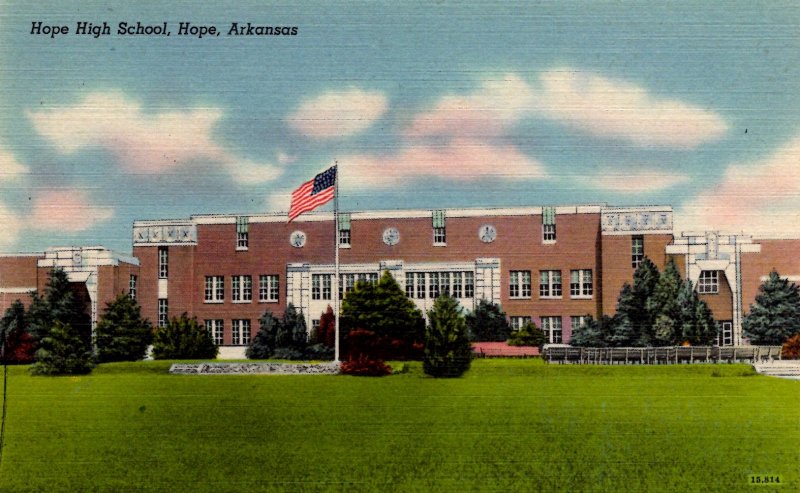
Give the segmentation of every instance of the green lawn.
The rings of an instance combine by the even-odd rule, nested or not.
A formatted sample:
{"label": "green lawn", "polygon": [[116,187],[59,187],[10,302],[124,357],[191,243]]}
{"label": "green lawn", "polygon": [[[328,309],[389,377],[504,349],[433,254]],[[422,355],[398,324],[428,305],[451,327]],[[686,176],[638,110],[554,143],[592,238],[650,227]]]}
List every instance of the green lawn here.
{"label": "green lawn", "polygon": [[[10,368],[6,442],[0,474],[0,491],[421,491],[671,491],[800,490],[800,382],[757,376],[745,365],[712,365],[641,367],[548,366],[537,360],[478,360],[462,379],[438,380],[425,377],[415,362],[408,373],[382,378],[330,376],[168,376],[168,362],[101,365],[89,377],[28,377],[27,368]],[[750,486],[749,474],[780,475],[781,486]]]}

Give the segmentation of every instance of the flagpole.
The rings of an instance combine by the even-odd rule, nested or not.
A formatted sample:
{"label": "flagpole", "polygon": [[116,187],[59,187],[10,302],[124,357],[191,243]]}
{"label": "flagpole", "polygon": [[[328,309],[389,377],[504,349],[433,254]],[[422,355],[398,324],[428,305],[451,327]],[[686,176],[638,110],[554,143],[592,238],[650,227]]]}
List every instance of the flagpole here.
{"label": "flagpole", "polygon": [[340,281],[339,268],[339,238],[338,215],[338,184],[339,178],[338,161],[335,162],[336,171],[334,177],[334,226],[335,232],[334,236],[335,258],[334,281],[333,285],[334,297],[335,331],[335,362],[338,363],[340,359],[340,306],[339,285]]}

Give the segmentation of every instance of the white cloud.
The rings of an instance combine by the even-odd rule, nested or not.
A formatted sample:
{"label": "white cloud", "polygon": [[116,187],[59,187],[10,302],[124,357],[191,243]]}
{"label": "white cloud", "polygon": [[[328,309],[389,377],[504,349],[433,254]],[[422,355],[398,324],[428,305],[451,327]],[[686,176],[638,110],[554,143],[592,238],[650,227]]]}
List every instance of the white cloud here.
{"label": "white cloud", "polygon": [[0,202],[0,252],[4,252],[16,244],[22,227],[22,223],[18,215],[7,207],[4,203]]}
{"label": "white cloud", "polygon": [[411,145],[394,155],[356,155],[342,158],[341,177],[343,186],[356,188],[373,187],[394,187],[401,181],[431,177],[438,177],[463,182],[473,181],[486,177],[512,180],[545,178],[547,174],[543,166],[538,162],[523,154],[515,146],[500,146],[478,141],[456,138],[444,147],[435,147],[422,145]]}
{"label": "white cloud", "polygon": [[14,155],[4,148],[0,147],[0,182],[14,179],[27,172],[28,168],[17,161]]}
{"label": "white cloud", "polygon": [[273,212],[284,212],[289,210],[292,190],[281,190],[272,192],[266,201],[266,210]]}
{"label": "white cloud", "polygon": [[34,198],[33,208],[30,218],[30,227],[35,229],[65,232],[80,232],[91,228],[98,223],[106,221],[112,218],[114,214],[113,208],[92,204],[87,193],[82,191],[66,190],[50,190]]}
{"label": "white cloud", "polygon": [[296,131],[311,138],[320,139],[329,139],[343,137],[358,133],[369,127],[385,113],[388,107],[388,101],[385,95],[378,91],[367,91],[352,87],[346,90],[326,92],[303,102],[298,109],[287,118],[287,123]]}
{"label": "white cloud", "polygon": [[280,174],[279,169],[271,165],[250,163],[237,157],[222,147],[213,137],[213,130],[222,116],[222,111],[216,108],[204,107],[183,111],[166,111],[150,115],[144,112],[139,104],[119,92],[93,93],[82,101],[72,106],[32,111],[28,115],[38,133],[49,140],[60,153],[70,154],[84,148],[106,148],[115,155],[128,172],[138,174],[160,174],[201,161],[210,162],[220,165],[229,171],[234,179],[243,183],[274,181]]}
{"label": "white cloud", "polygon": [[644,193],[664,190],[687,182],[690,178],[686,175],[665,172],[657,169],[638,168],[630,171],[618,170],[607,171],[597,175],[581,178],[582,181],[596,188],[622,193]]}
{"label": "white cloud", "polygon": [[718,185],[683,205],[676,215],[676,230],[717,230],[764,235],[800,235],[800,136],[796,136],[767,158],[754,162],[731,165]]}
{"label": "white cloud", "polygon": [[645,89],[628,82],[565,68],[545,72],[539,77],[540,86],[533,111],[598,137],[624,140],[640,146],[661,146],[679,148],[694,148],[703,143],[717,140],[729,129],[722,117],[710,111],[677,100],[665,99],[652,95]]}
{"label": "white cloud", "polygon": [[489,137],[506,134],[509,128],[525,118],[544,118],[556,121],[596,137],[625,141],[638,146],[658,146],[683,149],[689,149],[721,138],[729,128],[722,117],[713,112],[681,101],[654,96],[645,89],[626,81],[608,78],[592,73],[563,68],[543,72],[535,83],[529,83],[516,74],[505,74],[501,79],[486,81],[474,92],[464,95],[446,95],[431,110],[418,114],[405,133],[414,137],[438,135],[464,136],[474,138]]}

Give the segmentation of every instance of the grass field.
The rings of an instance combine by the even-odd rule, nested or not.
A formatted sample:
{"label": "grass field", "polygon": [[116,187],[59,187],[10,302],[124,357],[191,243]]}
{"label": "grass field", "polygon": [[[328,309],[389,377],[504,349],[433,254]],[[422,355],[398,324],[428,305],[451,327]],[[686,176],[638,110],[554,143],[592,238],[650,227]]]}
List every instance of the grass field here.
{"label": "grass field", "polygon": [[[538,360],[477,360],[464,379],[440,380],[425,377],[415,362],[408,373],[381,378],[334,376],[169,376],[166,362],[101,365],[89,377],[29,377],[26,368],[10,368],[6,442],[0,474],[0,491],[425,491],[762,491],[798,491],[800,487],[800,382],[757,376],[745,365],[711,365],[640,367],[547,366]],[[749,474],[780,475],[781,485],[763,487],[750,485]]]}

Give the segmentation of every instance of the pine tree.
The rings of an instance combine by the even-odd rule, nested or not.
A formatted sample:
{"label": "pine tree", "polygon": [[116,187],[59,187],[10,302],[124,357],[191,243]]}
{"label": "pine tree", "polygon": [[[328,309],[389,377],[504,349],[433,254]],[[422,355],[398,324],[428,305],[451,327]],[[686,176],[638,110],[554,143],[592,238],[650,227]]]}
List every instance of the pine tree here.
{"label": "pine tree", "polygon": [[102,316],[96,327],[97,358],[99,362],[126,361],[135,361],[145,358],[147,347],[153,342],[153,331],[152,326],[148,320],[142,318],[140,307],[136,301],[127,294],[122,293],[113,301],[108,303]]}
{"label": "pine tree", "polygon": [[794,283],[780,277],[778,273],[773,270],[759,288],[759,293],[756,297],[755,303],[750,305],[750,309],[743,321],[743,327],[744,333],[753,344],[766,345],[779,345],[784,343],[791,335],[800,331],[800,288]]}
{"label": "pine tree", "polygon": [[681,311],[678,302],[679,294],[685,283],[678,270],[674,260],[670,259],[660,276],[651,297],[647,301],[646,306],[653,324],[653,328],[650,332],[651,336],[650,342],[656,345],[671,345],[675,344],[681,322]]}
{"label": "pine tree", "polygon": [[442,295],[435,300],[433,309],[428,312],[429,323],[426,329],[423,368],[426,374],[436,377],[458,377],[468,370],[471,364],[472,352],[470,343],[467,337],[465,320],[457,301],[448,295]]}
{"label": "pine tree", "polygon": [[5,342],[2,357],[0,361],[7,364],[27,364],[33,361],[35,350],[36,349],[33,338],[27,331],[27,318],[24,307],[20,300],[16,300],[12,304],[6,311],[4,316],[0,321],[0,339]]}
{"label": "pine tree", "polygon": [[94,366],[91,351],[86,348],[85,342],[71,326],[60,321],[56,320],[45,337],[41,339],[39,348],[36,353],[36,363],[30,367],[31,374],[38,375],[88,374]]}
{"label": "pine tree", "polygon": [[640,340],[640,332],[637,326],[637,301],[630,284],[626,282],[623,285],[618,298],[616,318],[616,323],[611,328],[608,340],[609,345],[617,347],[631,346]]}
{"label": "pine tree", "polygon": [[656,314],[648,308],[648,301],[653,297],[660,278],[660,276],[657,266],[646,256],[634,272],[632,291],[633,301],[632,310],[627,314],[633,325],[637,337],[631,342],[636,346],[648,346],[652,344],[653,336],[652,332],[656,317]]}
{"label": "pine tree", "polygon": [[584,323],[578,327],[573,329],[570,341],[571,345],[577,347],[607,347],[611,331],[615,324],[614,318],[603,315],[600,320],[594,319],[591,315],[587,315]]}
{"label": "pine tree", "polygon": [[35,294],[28,312],[29,330],[34,339],[38,341],[47,336],[56,320],[70,326],[77,332],[87,348],[91,350],[91,318],[88,314],[88,306],[85,300],[79,299],[73,292],[67,273],[62,268],[56,268],[51,271],[43,296]]}
{"label": "pine tree", "polygon": [[260,326],[258,331],[248,347],[246,351],[246,357],[252,359],[267,359],[271,357],[276,347],[275,342],[281,321],[274,316],[270,311],[266,311],[259,320]]}
{"label": "pine tree", "polygon": [[[421,313],[400,287],[389,272],[385,271],[377,283],[358,282],[353,290],[348,293],[342,304],[340,326],[340,338],[344,343],[350,330],[361,329],[371,331],[385,341],[387,345],[396,349],[395,357],[401,358],[412,344],[422,339],[425,323]],[[393,342],[398,340],[399,344]]]}
{"label": "pine tree", "polygon": [[153,359],[212,359],[217,357],[218,349],[207,330],[199,325],[196,318],[190,318],[184,313],[179,317],[172,318],[166,326],[157,328],[155,334],[153,344]]}
{"label": "pine tree", "polygon": [[491,301],[485,299],[481,299],[474,311],[466,314],[466,321],[469,339],[473,341],[504,341],[508,339],[511,333],[511,328],[508,322],[507,317],[500,305]]}
{"label": "pine tree", "polygon": [[289,303],[284,313],[281,324],[285,332],[284,340],[282,341],[283,346],[291,348],[298,351],[304,351],[308,344],[308,333],[306,323],[302,311],[296,309],[294,305]]}

